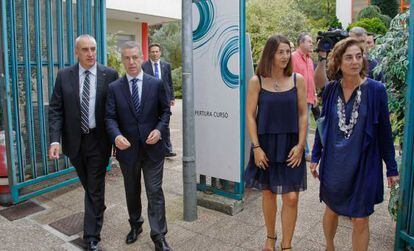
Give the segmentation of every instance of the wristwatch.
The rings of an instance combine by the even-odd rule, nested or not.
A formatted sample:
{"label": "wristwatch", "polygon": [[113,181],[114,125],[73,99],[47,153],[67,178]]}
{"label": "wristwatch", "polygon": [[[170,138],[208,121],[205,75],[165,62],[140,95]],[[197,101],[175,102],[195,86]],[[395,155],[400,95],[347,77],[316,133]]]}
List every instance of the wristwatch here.
{"label": "wristwatch", "polygon": [[318,55],[318,61],[321,62],[325,60],[327,60],[327,58],[325,57],[321,57],[323,56]]}

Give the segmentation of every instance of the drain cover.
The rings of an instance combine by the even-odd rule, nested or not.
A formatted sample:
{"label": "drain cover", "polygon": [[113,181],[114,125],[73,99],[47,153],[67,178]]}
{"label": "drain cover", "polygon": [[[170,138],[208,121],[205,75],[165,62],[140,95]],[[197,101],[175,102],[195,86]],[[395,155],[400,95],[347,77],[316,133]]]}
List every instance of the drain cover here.
{"label": "drain cover", "polygon": [[68,236],[71,236],[75,234],[79,233],[83,231],[83,223],[84,215],[83,211],[78,213],[74,214],[49,224],[52,227]]}
{"label": "drain cover", "polygon": [[12,221],[20,219],[25,217],[43,210],[45,210],[45,208],[31,201],[28,201],[21,203],[2,210],[0,210],[0,215],[1,215],[10,221]]}

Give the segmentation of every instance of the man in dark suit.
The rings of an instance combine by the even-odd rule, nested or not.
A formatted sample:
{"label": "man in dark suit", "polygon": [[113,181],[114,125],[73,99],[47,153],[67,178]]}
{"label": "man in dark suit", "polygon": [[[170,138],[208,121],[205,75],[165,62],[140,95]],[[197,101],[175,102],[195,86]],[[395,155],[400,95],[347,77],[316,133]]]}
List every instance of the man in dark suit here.
{"label": "man in dark suit", "polygon": [[[161,47],[159,43],[154,43],[149,45],[149,55],[150,59],[142,64],[142,68],[144,72],[164,81],[164,85],[166,90],[168,99],[170,104],[170,106],[174,106],[175,102],[175,98],[171,73],[171,67],[169,63],[164,61],[160,60],[161,52]],[[169,126],[166,130],[164,141],[165,142],[166,150],[165,157],[173,157],[177,155],[173,151],[172,146],[170,138],[170,129]]]}
{"label": "man in dark suit", "polygon": [[126,75],[109,85],[105,119],[107,131],[116,147],[116,156],[119,162],[123,174],[127,205],[131,229],[126,238],[126,244],[134,243],[141,232],[143,223],[141,197],[141,170],[143,171],[148,203],[148,217],[151,230],[150,234],[155,246],[155,250],[171,250],[165,239],[167,228],[165,213],[165,202],[162,187],[163,167],[165,150],[163,141],[170,116],[170,108],[162,80],[153,77],[141,71],[142,57],[141,47],[134,41],[124,43],[121,49],[122,61],[126,71]]}
{"label": "man in dark suit", "polygon": [[83,238],[86,242],[89,250],[97,250],[102,226],[105,207],[104,201],[105,175],[111,151],[111,143],[105,129],[104,119],[107,88],[109,84],[118,78],[118,74],[115,70],[96,63],[96,41],[91,35],[81,35],[76,40],[75,53],[79,61],[76,65],[59,70],[57,76],[49,106],[50,140],[49,158],[54,159],[59,159],[60,149],[60,141],[62,138],[62,153],[69,157],[76,170],[85,192],[85,198],[84,233]]}

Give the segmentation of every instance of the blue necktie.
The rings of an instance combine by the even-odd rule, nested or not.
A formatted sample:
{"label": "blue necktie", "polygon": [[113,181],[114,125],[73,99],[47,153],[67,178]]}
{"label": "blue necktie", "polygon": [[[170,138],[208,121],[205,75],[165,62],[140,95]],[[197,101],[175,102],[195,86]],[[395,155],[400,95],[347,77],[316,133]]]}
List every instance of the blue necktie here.
{"label": "blue necktie", "polygon": [[155,76],[158,80],[160,78],[159,75],[158,63],[154,63],[155,72]]}
{"label": "blue necktie", "polygon": [[81,103],[81,129],[84,134],[88,134],[89,132],[89,109],[90,89],[90,83],[89,76],[90,72],[87,70],[83,73],[85,73],[85,78],[83,84],[82,96]]}
{"label": "blue necktie", "polygon": [[135,109],[137,113],[139,113],[140,107],[140,101],[138,89],[137,83],[138,79],[136,78],[135,78],[131,80],[132,88],[132,99],[134,106]]}

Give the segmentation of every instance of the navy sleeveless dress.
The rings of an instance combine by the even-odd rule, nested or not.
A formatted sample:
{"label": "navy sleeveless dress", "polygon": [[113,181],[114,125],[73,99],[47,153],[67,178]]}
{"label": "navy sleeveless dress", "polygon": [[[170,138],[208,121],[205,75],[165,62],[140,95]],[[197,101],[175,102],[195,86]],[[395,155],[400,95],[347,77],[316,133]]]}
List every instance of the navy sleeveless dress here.
{"label": "navy sleeveless dress", "polygon": [[251,149],[249,162],[245,172],[245,177],[246,187],[251,188],[252,187],[263,190],[270,190],[274,193],[281,194],[291,192],[298,192],[306,190],[306,162],[303,153],[302,162],[298,167],[294,168],[287,165],[288,154],[293,147],[298,144],[299,135],[298,108],[296,82],[296,76],[294,73],[293,77],[294,87],[288,91],[278,92],[269,91],[262,88],[261,78],[259,75],[260,89],[258,104],[258,110],[256,120],[259,143],[269,160],[269,167],[264,170],[255,165],[253,149]]}

